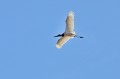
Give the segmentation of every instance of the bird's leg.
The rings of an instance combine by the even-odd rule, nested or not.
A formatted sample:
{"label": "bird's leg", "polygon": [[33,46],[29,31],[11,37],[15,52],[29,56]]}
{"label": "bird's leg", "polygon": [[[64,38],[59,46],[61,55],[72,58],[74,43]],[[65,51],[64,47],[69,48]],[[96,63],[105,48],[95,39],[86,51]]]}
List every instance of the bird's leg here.
{"label": "bird's leg", "polygon": [[74,37],[80,38],[84,38],[81,36],[75,35]]}

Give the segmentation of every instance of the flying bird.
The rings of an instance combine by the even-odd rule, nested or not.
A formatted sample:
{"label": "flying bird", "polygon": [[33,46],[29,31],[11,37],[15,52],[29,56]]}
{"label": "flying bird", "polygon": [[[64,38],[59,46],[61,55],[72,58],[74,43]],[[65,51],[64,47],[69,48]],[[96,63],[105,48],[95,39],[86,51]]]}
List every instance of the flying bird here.
{"label": "flying bird", "polygon": [[66,28],[64,33],[60,34],[59,34],[56,36],[53,37],[62,37],[57,41],[56,46],[57,48],[61,48],[68,40],[75,37],[82,38],[83,38],[83,37],[76,35],[75,31],[74,30],[74,12],[70,11],[67,16],[66,23]]}

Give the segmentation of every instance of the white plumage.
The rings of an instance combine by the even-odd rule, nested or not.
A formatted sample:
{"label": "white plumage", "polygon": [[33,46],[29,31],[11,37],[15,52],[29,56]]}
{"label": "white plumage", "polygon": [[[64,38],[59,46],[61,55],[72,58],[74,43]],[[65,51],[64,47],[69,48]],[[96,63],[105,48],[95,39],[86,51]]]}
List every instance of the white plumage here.
{"label": "white plumage", "polygon": [[60,38],[57,42],[56,46],[57,48],[61,48],[63,45],[64,44],[68,41],[71,37],[67,35],[64,35],[64,36]]}
{"label": "white plumage", "polygon": [[[57,48],[61,48],[69,39],[74,37],[76,35],[74,29],[74,14],[71,10],[71,12],[69,12],[66,20],[66,27],[65,32],[61,35],[62,37],[57,41],[56,46]],[[60,36],[60,35],[59,34],[59,36]]]}

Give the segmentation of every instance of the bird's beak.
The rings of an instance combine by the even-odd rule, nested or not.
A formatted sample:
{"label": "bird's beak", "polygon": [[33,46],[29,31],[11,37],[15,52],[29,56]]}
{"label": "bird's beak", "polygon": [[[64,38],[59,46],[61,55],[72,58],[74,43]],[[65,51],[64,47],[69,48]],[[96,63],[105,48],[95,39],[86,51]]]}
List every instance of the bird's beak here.
{"label": "bird's beak", "polygon": [[59,36],[55,36],[53,37],[57,37]]}
{"label": "bird's beak", "polygon": [[60,37],[62,35],[58,34],[57,36],[53,36],[56,37]]}
{"label": "bird's beak", "polygon": [[59,35],[55,36],[53,37],[59,37]]}

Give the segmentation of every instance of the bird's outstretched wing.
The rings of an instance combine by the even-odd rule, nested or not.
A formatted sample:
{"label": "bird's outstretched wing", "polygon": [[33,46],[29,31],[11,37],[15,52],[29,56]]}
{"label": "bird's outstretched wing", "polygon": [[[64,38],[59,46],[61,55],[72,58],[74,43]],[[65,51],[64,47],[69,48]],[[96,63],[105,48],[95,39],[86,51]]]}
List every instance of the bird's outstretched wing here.
{"label": "bird's outstretched wing", "polygon": [[69,12],[66,20],[66,27],[65,31],[66,35],[68,33],[73,33],[74,31],[74,13],[73,12]]}
{"label": "bird's outstretched wing", "polygon": [[56,46],[57,48],[61,48],[71,37],[70,36],[66,36],[66,35],[62,37],[57,41]]}

